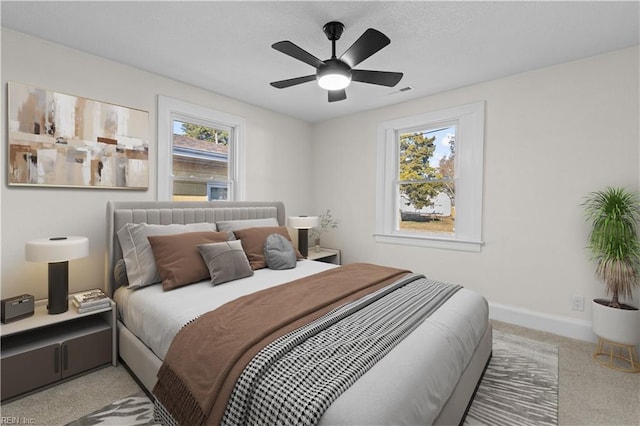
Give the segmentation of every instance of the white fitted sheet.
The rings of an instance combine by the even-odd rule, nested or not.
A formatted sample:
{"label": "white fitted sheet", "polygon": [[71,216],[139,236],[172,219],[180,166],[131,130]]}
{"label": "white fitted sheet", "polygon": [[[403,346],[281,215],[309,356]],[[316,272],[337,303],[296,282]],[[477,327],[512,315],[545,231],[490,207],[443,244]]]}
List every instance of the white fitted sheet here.
{"label": "white fitted sheet", "polygon": [[337,265],[307,260],[298,261],[295,269],[284,270],[273,270],[266,268],[255,271],[253,276],[233,281],[213,287],[208,280],[164,292],[161,284],[154,285],[134,290],[124,287],[118,288],[114,295],[121,321],[162,360],[165,356],[173,339],[179,330],[191,320],[228,302],[244,295],[281,284],[335,267]]}
{"label": "white fitted sheet", "polygon": [[[323,415],[320,424],[328,425],[349,424],[424,424],[426,419],[431,424],[448,398],[469,361],[488,325],[488,304],[478,293],[462,288],[337,399]],[[160,358],[164,357],[173,338],[182,326],[194,318],[238,297],[331,268],[336,266],[308,260],[299,261],[295,269],[280,271],[265,269],[257,270],[253,276],[214,287],[207,281],[164,292],[160,284],[135,290],[119,287],[114,296],[122,322]]]}

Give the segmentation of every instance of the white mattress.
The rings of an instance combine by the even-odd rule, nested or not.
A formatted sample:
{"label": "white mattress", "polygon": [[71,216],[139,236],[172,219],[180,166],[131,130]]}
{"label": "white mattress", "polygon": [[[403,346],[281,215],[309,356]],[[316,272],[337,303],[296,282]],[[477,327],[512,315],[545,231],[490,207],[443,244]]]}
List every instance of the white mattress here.
{"label": "white mattress", "polygon": [[[427,419],[434,420],[451,393],[488,325],[488,306],[485,299],[473,291],[461,289],[335,401],[324,414],[320,424],[330,425],[362,423],[371,424],[418,424]],[[166,355],[172,339],[183,325],[200,315],[238,297],[331,268],[336,265],[307,260],[299,261],[295,269],[280,271],[265,269],[257,270],[253,276],[214,287],[207,281],[164,292],[160,284],[132,291],[126,288],[119,288],[114,296],[122,322],[150,348],[161,359]]]}

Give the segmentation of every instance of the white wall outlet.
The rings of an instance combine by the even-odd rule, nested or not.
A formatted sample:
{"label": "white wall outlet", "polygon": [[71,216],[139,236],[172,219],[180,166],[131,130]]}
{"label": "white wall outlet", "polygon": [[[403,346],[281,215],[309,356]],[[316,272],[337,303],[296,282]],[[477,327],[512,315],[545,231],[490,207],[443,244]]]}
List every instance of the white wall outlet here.
{"label": "white wall outlet", "polygon": [[572,303],[572,309],[578,311],[584,311],[585,307],[584,304],[584,300],[585,300],[583,296],[573,296]]}

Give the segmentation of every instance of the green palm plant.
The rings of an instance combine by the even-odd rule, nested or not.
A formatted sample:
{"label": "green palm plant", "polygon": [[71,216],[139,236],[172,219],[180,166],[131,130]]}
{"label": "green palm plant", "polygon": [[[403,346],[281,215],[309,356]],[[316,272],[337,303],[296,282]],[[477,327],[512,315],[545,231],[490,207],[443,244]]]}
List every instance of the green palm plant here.
{"label": "green palm plant", "polygon": [[632,298],[632,288],[638,285],[640,276],[640,241],[637,230],[640,219],[640,200],[637,193],[631,192],[623,188],[608,187],[606,190],[593,192],[589,194],[583,205],[585,209],[586,219],[592,227],[589,237],[589,247],[597,264],[596,275],[604,280],[606,293],[612,297],[609,307],[621,308],[619,296]]}

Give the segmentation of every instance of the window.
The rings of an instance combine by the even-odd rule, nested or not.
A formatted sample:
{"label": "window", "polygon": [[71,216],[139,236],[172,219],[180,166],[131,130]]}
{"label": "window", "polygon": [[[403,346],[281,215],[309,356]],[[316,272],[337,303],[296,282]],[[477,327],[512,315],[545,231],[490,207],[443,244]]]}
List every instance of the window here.
{"label": "window", "polygon": [[455,144],[456,124],[452,123],[437,129],[427,128],[398,133],[399,150],[398,173],[399,214],[396,219],[400,230],[419,233],[437,233],[454,234],[455,206]]}
{"label": "window", "polygon": [[484,102],[479,102],[439,111],[385,122],[379,125],[376,236],[377,242],[414,245],[471,251],[480,251],[481,243],[482,191],[484,131]]}
{"label": "window", "polygon": [[158,200],[242,200],[244,196],[244,143],[245,123],[243,118],[163,96],[158,97],[158,147],[159,151],[158,172]]}

